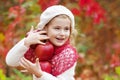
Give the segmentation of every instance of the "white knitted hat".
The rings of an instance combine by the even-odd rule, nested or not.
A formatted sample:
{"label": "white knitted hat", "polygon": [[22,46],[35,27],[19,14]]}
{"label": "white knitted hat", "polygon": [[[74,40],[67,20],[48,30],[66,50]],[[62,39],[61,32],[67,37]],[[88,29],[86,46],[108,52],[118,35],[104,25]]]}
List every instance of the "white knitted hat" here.
{"label": "white knitted hat", "polygon": [[74,17],[71,11],[65,7],[61,5],[55,5],[50,7],[49,7],[42,13],[40,17],[40,21],[37,26],[40,30],[44,28],[47,23],[53,18],[58,15],[63,14],[67,15],[71,20],[71,25],[73,30],[74,28],[75,22],[74,21]]}

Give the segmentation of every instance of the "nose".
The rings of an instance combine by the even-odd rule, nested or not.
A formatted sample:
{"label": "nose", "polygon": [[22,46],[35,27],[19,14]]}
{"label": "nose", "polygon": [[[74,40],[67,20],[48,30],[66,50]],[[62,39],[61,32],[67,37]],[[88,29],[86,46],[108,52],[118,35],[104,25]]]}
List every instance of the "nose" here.
{"label": "nose", "polygon": [[65,31],[64,30],[60,30],[60,34],[59,32],[60,35],[65,35]]}

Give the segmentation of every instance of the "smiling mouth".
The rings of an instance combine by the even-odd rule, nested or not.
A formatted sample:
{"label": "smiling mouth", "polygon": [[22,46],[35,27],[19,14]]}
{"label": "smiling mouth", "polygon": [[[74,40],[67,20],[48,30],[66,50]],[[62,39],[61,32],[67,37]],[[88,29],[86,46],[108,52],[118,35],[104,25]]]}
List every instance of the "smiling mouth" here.
{"label": "smiling mouth", "polygon": [[66,39],[62,38],[55,38],[59,41],[64,41]]}

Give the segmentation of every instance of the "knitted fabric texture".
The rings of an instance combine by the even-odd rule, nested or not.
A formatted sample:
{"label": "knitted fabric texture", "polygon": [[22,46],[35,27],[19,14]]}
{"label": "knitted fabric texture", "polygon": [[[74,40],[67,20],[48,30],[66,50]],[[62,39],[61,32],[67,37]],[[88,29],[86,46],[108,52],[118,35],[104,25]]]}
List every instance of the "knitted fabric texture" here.
{"label": "knitted fabric texture", "polygon": [[57,76],[61,74],[68,69],[73,66],[76,61],[77,61],[78,55],[75,48],[74,48],[68,43],[60,47],[56,48],[55,47],[55,52],[53,58],[51,59],[52,69],[52,75]]}
{"label": "knitted fabric texture", "polygon": [[37,26],[40,30],[42,30],[48,22],[54,18],[54,17],[58,15],[63,14],[67,15],[71,20],[71,26],[73,30],[74,28],[74,23],[75,25],[74,18],[74,17],[71,11],[65,7],[61,5],[55,5],[50,7],[49,7],[42,13],[40,17],[40,21]]}

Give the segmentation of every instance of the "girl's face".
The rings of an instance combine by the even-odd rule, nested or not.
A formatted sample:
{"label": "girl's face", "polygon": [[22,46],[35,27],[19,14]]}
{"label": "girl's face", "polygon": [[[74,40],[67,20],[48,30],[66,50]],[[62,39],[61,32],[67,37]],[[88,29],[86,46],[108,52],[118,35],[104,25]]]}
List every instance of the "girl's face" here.
{"label": "girl's face", "polygon": [[69,39],[70,35],[70,28],[71,22],[69,18],[57,17],[54,18],[54,19],[50,21],[50,22],[47,26],[46,28],[47,32],[48,37],[49,35],[49,39],[53,44],[53,45],[57,46],[61,46]]}

